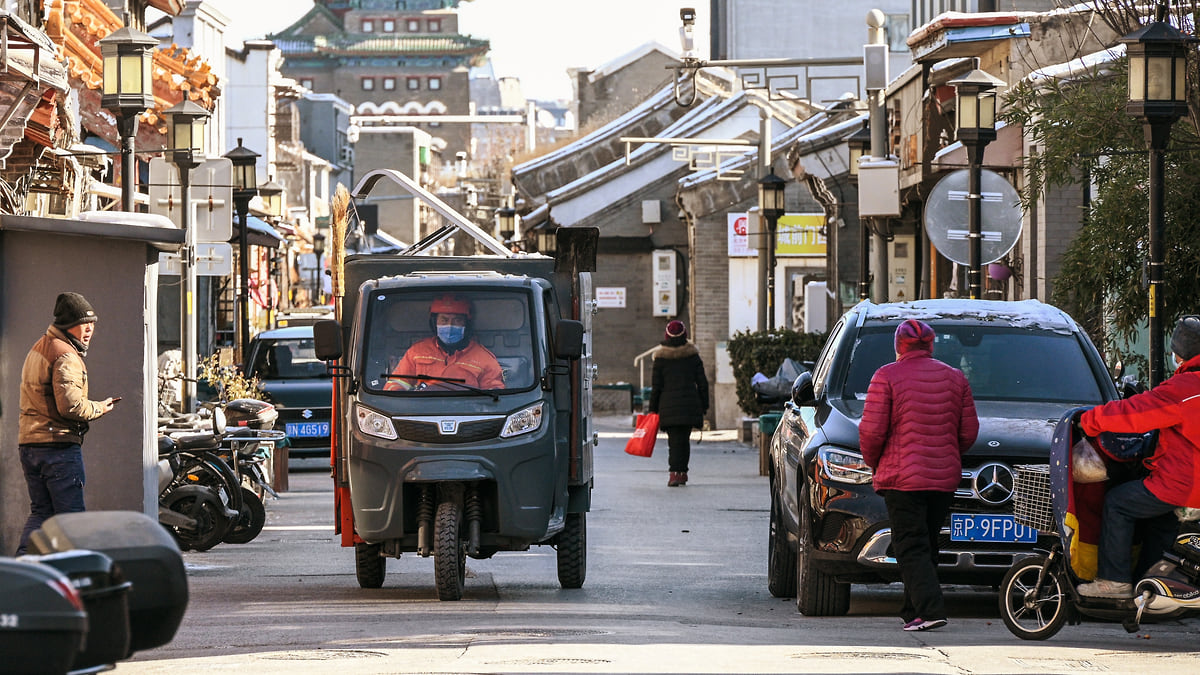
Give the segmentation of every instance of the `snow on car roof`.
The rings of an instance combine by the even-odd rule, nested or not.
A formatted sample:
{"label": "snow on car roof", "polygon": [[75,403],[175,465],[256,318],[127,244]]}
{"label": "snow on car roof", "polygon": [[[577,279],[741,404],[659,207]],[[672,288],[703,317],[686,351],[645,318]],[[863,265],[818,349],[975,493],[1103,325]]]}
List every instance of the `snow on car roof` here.
{"label": "snow on car roof", "polygon": [[911,302],[875,304],[865,301],[854,308],[862,313],[863,320],[880,322],[910,319],[928,320],[949,319],[985,322],[1001,322],[1011,327],[1048,330],[1061,333],[1072,333],[1075,329],[1075,323],[1066,313],[1055,307],[1036,300],[1010,301],[955,299],[930,299]]}

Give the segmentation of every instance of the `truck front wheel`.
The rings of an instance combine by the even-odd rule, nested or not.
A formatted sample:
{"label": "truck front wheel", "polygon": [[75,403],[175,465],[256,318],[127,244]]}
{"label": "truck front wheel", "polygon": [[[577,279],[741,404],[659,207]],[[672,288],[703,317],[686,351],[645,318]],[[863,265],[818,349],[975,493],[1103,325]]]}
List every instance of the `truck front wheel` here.
{"label": "truck front wheel", "polygon": [[376,589],[382,586],[385,578],[386,560],[381,553],[381,544],[355,543],[355,563],[357,580],[361,588]]}
{"label": "truck front wheel", "polygon": [[581,588],[585,580],[586,574],[586,513],[567,513],[564,528],[557,537],[557,564],[558,578],[563,589],[574,589]]}
{"label": "truck front wheel", "polygon": [[462,520],[462,508],[456,499],[445,499],[438,504],[435,517],[434,552],[435,578],[439,600],[461,600],[464,588],[466,547],[460,536]]}

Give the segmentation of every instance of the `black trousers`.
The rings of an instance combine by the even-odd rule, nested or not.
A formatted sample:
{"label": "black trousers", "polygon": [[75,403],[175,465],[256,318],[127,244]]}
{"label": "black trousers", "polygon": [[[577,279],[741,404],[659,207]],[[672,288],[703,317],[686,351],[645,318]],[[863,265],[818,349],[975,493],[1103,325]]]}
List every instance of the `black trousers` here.
{"label": "black trousers", "polygon": [[930,620],[947,618],[942,592],[937,573],[938,537],[950,508],[953,495],[947,492],[882,490],[878,492],[884,498],[891,524],[892,548],[900,567],[904,590],[904,602],[900,614],[905,623],[917,618]]}
{"label": "black trousers", "polygon": [[687,426],[672,426],[663,428],[668,437],[668,448],[669,472],[687,472],[690,458],[690,434],[693,428],[688,424]]}

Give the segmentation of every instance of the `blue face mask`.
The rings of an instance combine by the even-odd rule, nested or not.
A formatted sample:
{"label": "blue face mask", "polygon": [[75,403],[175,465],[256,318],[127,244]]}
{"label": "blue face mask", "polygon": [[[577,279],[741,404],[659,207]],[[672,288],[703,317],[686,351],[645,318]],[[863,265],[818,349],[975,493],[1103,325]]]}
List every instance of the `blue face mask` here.
{"label": "blue face mask", "polygon": [[452,345],[461,341],[465,335],[465,327],[459,326],[446,325],[437,327],[437,336],[444,344]]}

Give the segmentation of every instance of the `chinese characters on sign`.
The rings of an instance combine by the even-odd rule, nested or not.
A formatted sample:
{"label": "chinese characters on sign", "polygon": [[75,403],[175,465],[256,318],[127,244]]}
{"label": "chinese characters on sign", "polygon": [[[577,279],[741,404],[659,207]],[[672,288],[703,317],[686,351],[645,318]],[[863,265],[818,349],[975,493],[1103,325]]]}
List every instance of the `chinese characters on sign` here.
{"label": "chinese characters on sign", "polygon": [[597,308],[624,308],[626,305],[626,287],[597,287],[595,290]]}
{"label": "chinese characters on sign", "polygon": [[[825,219],[824,214],[786,214],[779,219],[776,232],[776,256],[826,256],[826,237],[821,232]],[[756,257],[758,251],[751,240],[748,213],[728,213],[728,247],[730,257]]]}

